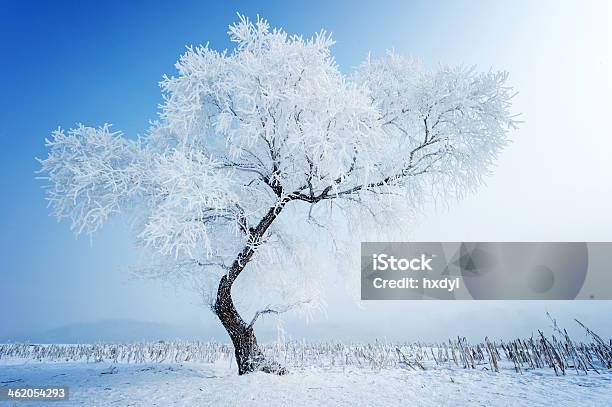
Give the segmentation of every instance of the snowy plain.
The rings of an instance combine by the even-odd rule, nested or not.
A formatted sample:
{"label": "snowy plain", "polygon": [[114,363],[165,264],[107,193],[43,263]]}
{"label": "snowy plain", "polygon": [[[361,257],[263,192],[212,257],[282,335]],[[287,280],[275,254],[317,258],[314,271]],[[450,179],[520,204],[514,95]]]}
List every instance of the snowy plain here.
{"label": "snowy plain", "polygon": [[[511,370],[502,370],[497,373],[482,368],[472,369],[441,368],[428,370],[380,369],[350,367],[325,369],[315,368],[294,369],[287,376],[278,376],[262,373],[238,376],[232,360],[220,360],[214,363],[174,363],[120,364],[73,362],[45,362],[17,360],[3,360],[0,365],[0,386],[27,386],[42,385],[69,386],[71,400],[52,402],[53,406],[317,406],[524,406],[612,406],[612,371],[603,371],[599,374],[578,375],[573,372],[557,377],[551,369],[527,370],[519,374]],[[40,406],[49,404],[45,402],[5,402],[0,405],[23,406]]]}

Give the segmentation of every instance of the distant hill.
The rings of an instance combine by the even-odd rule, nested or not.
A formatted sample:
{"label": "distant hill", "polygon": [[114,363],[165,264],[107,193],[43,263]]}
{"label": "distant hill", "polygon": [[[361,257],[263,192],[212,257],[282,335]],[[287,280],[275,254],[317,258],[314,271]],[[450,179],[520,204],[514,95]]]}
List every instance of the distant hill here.
{"label": "distant hill", "polygon": [[207,340],[214,339],[225,339],[215,337],[215,333],[206,333],[204,327],[189,329],[161,323],[126,319],[117,319],[115,320],[107,320],[69,324],[41,332],[35,332],[9,337],[0,338],[0,342],[60,343],[88,343],[111,342],[127,342],[150,341],[180,339],[186,340],[195,339]]}

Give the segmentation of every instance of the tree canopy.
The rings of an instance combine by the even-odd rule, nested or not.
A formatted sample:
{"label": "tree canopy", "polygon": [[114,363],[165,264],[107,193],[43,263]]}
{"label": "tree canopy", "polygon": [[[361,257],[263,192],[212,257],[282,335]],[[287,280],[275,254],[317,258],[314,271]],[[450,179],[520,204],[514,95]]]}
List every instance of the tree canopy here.
{"label": "tree canopy", "polygon": [[433,69],[391,52],[379,59],[369,58],[351,73],[343,74],[335,62],[331,50],[334,40],[323,30],[309,39],[271,28],[265,19],[253,22],[242,16],[228,29],[235,48],[221,53],[207,46],[189,47],[176,64],[178,75],[163,78],[161,85],[164,99],[158,118],[145,135],[137,139],[129,138],[105,125],[97,128],[81,125],[67,131],[58,128],[47,141],[49,156],[41,161],[41,171],[49,182],[48,199],[56,217],[70,219],[75,233],[94,233],[112,216],[120,213],[132,215],[139,243],[173,262],[173,271],[180,273],[186,268],[215,271],[217,276],[230,272],[237,261],[244,266],[256,251],[291,250],[284,237],[294,232],[295,220],[276,221],[281,209],[299,203],[301,211],[291,211],[291,217],[300,216],[322,226],[334,220],[328,214],[336,207],[343,217],[359,220],[382,211],[403,211],[403,205],[417,205],[430,193],[456,196],[478,184],[506,143],[508,130],[516,124],[510,111],[512,94],[505,72],[477,73],[473,68],[440,66]]}

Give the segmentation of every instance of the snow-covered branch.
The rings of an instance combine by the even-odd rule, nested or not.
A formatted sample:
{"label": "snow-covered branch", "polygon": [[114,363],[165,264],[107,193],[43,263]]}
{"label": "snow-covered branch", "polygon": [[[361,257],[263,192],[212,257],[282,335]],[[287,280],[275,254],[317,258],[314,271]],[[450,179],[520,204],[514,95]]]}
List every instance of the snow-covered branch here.
{"label": "snow-covered branch", "polygon": [[262,316],[268,314],[276,314],[276,315],[284,313],[303,305],[311,302],[307,300],[305,301],[301,301],[286,305],[272,306],[269,305],[262,309],[257,311],[254,315],[251,321],[248,326],[249,328],[253,328],[257,320]]}

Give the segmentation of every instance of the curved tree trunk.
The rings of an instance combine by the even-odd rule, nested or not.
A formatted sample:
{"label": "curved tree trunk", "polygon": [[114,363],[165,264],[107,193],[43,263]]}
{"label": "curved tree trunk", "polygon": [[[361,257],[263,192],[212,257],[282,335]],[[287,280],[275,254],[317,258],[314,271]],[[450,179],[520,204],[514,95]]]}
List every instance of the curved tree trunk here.
{"label": "curved tree trunk", "polygon": [[245,322],[238,313],[233,303],[231,295],[231,285],[228,280],[227,276],[223,276],[220,282],[215,303],[213,309],[219,319],[228,333],[233,344],[239,375],[257,371],[263,371],[269,373],[275,373],[281,375],[287,373],[286,369],[275,362],[267,360],[259,348],[253,330],[253,326]]}
{"label": "curved tree trunk", "polygon": [[[253,323],[247,324],[239,314],[232,300],[231,289],[235,280],[251,259],[254,253],[254,245],[249,243],[238,256],[227,273],[220,280],[214,305],[213,310],[228,333],[233,344],[239,375],[257,371],[263,371],[268,373],[285,374],[287,370],[275,362],[266,360],[258,345],[253,330]],[[249,239],[251,243],[259,241],[264,235],[266,231],[280,212],[286,201],[281,201],[280,205],[271,208],[255,228],[249,230]]]}
{"label": "curved tree trunk", "polygon": [[228,281],[227,276],[223,276],[220,282],[214,307],[214,311],[228,333],[233,344],[238,368],[238,372],[240,375],[258,370],[264,361],[264,357],[257,344],[256,338],[253,332],[253,328],[248,326],[238,313],[234,305],[231,295],[231,285]]}

